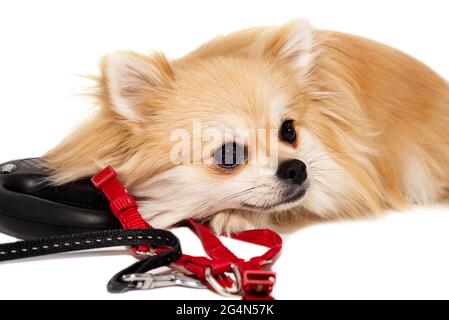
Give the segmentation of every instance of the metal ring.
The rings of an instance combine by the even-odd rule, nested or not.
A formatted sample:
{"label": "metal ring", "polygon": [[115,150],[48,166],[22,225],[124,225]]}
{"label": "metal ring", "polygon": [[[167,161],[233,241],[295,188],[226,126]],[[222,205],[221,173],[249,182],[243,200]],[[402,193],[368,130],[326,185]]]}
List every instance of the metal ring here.
{"label": "metal ring", "polygon": [[242,288],[241,281],[242,280],[240,271],[236,265],[235,264],[231,264],[232,271],[234,275],[235,279],[234,285],[230,288],[226,288],[219,284],[219,283],[216,279],[212,274],[212,271],[210,267],[207,267],[205,271],[205,276],[206,280],[211,287],[219,294],[223,296],[232,296],[236,295],[240,293]]}
{"label": "metal ring", "polygon": [[140,257],[152,256],[156,256],[157,254],[154,249],[150,248],[150,250],[148,251],[144,251],[137,249],[134,251],[137,256]]}

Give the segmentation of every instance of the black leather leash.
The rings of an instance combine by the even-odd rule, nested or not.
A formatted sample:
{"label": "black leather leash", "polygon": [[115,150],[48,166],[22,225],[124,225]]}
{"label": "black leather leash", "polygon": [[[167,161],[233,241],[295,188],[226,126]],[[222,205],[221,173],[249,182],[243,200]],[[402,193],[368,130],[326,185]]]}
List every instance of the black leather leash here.
{"label": "black leather leash", "polygon": [[149,271],[160,267],[169,265],[179,259],[182,253],[180,243],[177,237],[169,231],[157,229],[137,229],[127,230],[119,229],[62,236],[0,244],[0,262],[43,256],[61,253],[87,250],[121,246],[150,246],[152,249],[164,247],[164,251],[146,258],[135,263],[114,276],[108,286],[109,292],[121,292],[136,288],[138,283],[129,282],[123,281],[122,276],[128,274],[134,274],[145,273]]}

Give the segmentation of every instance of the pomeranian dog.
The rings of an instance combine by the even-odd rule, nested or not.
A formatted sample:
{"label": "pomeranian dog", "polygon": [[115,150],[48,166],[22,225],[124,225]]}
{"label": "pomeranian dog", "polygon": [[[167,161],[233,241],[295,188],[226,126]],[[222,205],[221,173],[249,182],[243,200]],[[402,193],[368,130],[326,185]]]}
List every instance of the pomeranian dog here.
{"label": "pomeranian dog", "polygon": [[[420,62],[392,48],[357,36],[314,29],[307,21],[299,19],[282,26],[253,28],[213,39],[182,58],[170,61],[160,52],[143,55],[132,52],[117,52],[103,57],[97,88],[98,110],[92,118],[44,157],[53,184],[61,184],[93,175],[106,165],[113,166],[128,189],[137,199],[144,218],[155,227],[168,228],[188,218],[208,220],[217,233],[229,233],[254,228],[284,226],[297,217],[318,217],[326,219],[361,217],[391,209],[401,210],[411,204],[426,204],[446,199],[449,189],[449,83]],[[223,133],[221,139],[204,139],[209,129]],[[269,133],[248,143],[247,131]]]}

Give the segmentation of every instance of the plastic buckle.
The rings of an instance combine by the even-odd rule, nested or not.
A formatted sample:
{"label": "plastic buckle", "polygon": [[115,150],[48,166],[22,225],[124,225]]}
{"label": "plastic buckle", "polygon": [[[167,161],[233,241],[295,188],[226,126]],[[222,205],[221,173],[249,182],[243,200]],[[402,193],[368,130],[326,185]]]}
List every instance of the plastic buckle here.
{"label": "plastic buckle", "polygon": [[130,195],[126,194],[113,200],[110,204],[111,209],[114,214],[118,214],[125,210],[132,208],[137,208],[137,204],[134,198]]}
{"label": "plastic buckle", "polygon": [[243,272],[242,289],[245,294],[254,295],[267,295],[271,293],[274,285],[276,281],[276,273],[274,272],[263,270],[247,270]]}
{"label": "plastic buckle", "polygon": [[97,189],[101,189],[109,180],[113,178],[117,175],[113,168],[110,166],[108,166],[100,172],[90,179],[93,184]]}

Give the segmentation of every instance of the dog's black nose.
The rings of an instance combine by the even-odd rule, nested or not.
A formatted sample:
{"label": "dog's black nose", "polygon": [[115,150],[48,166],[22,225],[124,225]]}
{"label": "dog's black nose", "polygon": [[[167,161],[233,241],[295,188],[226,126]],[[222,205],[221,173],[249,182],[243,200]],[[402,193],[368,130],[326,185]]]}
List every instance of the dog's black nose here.
{"label": "dog's black nose", "polygon": [[294,184],[302,184],[307,178],[307,168],[304,162],[296,159],[291,159],[293,160],[288,160],[280,164],[277,171],[277,176],[281,179]]}

